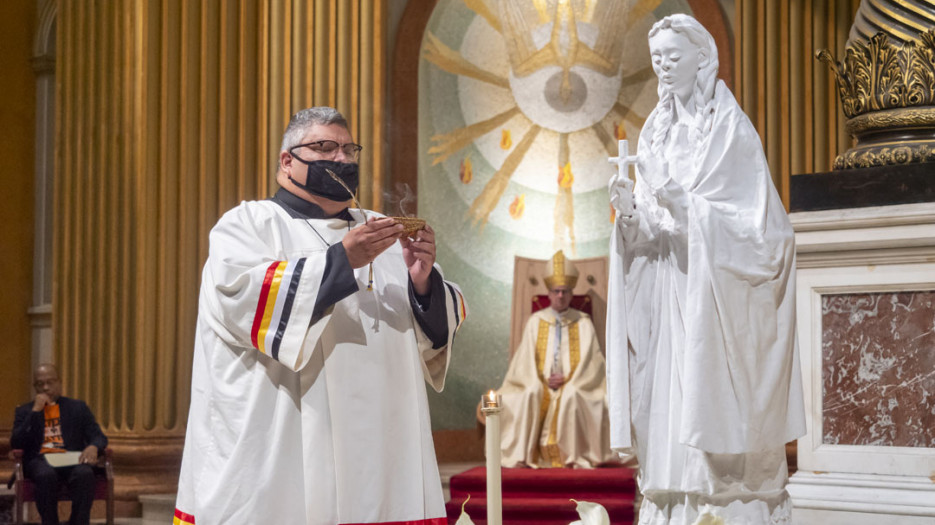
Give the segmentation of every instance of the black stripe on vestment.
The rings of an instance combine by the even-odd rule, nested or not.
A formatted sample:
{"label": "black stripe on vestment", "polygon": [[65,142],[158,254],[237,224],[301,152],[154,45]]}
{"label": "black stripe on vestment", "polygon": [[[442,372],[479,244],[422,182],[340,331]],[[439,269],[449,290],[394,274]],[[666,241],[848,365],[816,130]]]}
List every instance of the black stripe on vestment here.
{"label": "black stripe on vestment", "polygon": [[292,308],[299,284],[306,258],[301,258],[296,262],[296,266],[289,284],[287,295],[283,305],[283,310],[281,314],[278,328],[273,340],[272,345],[271,355],[274,359],[278,360],[280,345],[288,324]]}

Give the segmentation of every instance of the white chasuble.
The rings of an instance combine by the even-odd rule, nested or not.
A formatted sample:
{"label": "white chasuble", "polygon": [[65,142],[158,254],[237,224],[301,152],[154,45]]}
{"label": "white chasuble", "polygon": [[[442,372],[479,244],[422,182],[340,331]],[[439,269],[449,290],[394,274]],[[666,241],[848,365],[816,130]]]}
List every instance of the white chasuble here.
{"label": "white chasuble", "polygon": [[[715,90],[711,128],[697,144],[675,138],[663,149],[665,173],[640,173],[635,191],[637,214],[631,219],[618,217],[612,237],[607,332],[607,360],[612,446],[619,451],[636,450],[641,469],[640,487],[645,497],[640,523],[692,523],[706,512],[730,523],[784,523],[792,506],[784,489],[787,479],[784,444],[804,434],[803,398],[795,330],[795,264],[793,231],[771,179],[758,135],[724,84],[719,80]],[[639,157],[654,156],[649,148],[658,107],[650,116],[639,139]],[[671,137],[685,137],[678,122],[669,131]],[[661,181],[655,190],[645,180]]]}
{"label": "white chasuble", "polygon": [[439,392],[443,387],[454,335],[467,313],[459,288],[445,281],[444,294],[432,293],[431,301],[443,301],[448,311],[448,344],[436,350],[415,320],[409,296],[408,272],[397,242],[373,262],[373,291],[367,291],[368,267],[353,270],[358,289],[312,319],[325,266],[327,249],[363,220],[359,210],[350,210],[355,220],[294,218],[273,201],[245,202],[224,215],[211,232],[209,254],[202,277],[192,379],[191,405],[180,479],[175,523],[313,525],[401,522],[432,525],[446,523],[443,496],[434,452],[424,380]]}
{"label": "white chasuble", "polygon": [[[606,402],[604,361],[591,319],[587,314],[569,308],[557,318],[554,310],[548,308],[533,313],[525,326],[522,339],[512,358],[502,386],[498,391],[502,397],[501,430],[502,466],[558,467],[569,466],[590,467],[616,459],[609,446],[609,425]],[[547,382],[555,367],[564,375],[566,382],[556,390],[549,389]]]}

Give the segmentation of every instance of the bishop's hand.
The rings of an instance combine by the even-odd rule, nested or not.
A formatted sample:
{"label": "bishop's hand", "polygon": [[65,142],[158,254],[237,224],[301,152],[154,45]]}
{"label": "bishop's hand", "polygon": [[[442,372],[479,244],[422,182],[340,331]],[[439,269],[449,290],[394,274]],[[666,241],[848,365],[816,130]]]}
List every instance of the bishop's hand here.
{"label": "bishop's hand", "polygon": [[400,238],[405,263],[409,270],[410,277],[415,291],[418,295],[427,295],[430,291],[430,276],[436,257],[435,232],[428,224],[422,229],[416,232],[413,238],[404,237]]}

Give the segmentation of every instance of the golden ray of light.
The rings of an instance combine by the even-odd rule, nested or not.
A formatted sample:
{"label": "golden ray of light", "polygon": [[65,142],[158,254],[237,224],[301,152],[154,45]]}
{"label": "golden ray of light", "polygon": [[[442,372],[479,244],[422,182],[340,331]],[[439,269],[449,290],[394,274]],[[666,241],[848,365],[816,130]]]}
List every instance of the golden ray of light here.
{"label": "golden ray of light", "polygon": [[626,76],[621,79],[621,88],[636,84],[639,84],[645,82],[654,76],[654,72],[651,66],[647,66]]}
{"label": "golden ray of light", "polygon": [[581,21],[588,23],[592,23],[594,17],[596,4],[599,3],[596,1],[588,0],[584,2],[584,6],[581,12],[577,16]]}
{"label": "golden ray of light", "polygon": [[526,76],[546,66],[559,65],[559,57],[551,45],[547,45],[533,53],[529,57],[513,68],[514,75],[521,77]]}
{"label": "golden ray of light", "polygon": [[604,128],[600,122],[594,124],[591,128],[595,133],[607,152],[609,156],[616,156],[618,152],[617,144],[615,140]]}
{"label": "golden ray of light", "polygon": [[507,79],[476,66],[465,59],[457,52],[446,45],[437,37],[428,31],[426,37],[424,58],[443,70],[454,74],[468,77],[500,87],[509,89],[509,83]]}
{"label": "golden ray of light", "polygon": [[628,11],[628,20],[627,29],[630,29],[643,18],[653,12],[661,4],[662,0],[637,0],[635,5]]}
{"label": "golden ray of light", "polygon": [[[559,182],[554,211],[554,226],[553,249],[568,247],[574,256],[576,252],[576,247],[574,231],[574,214],[572,184],[564,185]],[[570,151],[567,132],[559,135],[559,149],[558,158],[559,172],[563,173],[565,167],[570,167]]]}
{"label": "golden ray of light", "polygon": [[539,17],[539,23],[542,24],[548,23],[551,19],[551,14],[548,7],[548,0],[532,0],[533,5],[537,12]]}
{"label": "golden ray of light", "polygon": [[616,112],[622,118],[628,121],[641,130],[646,120],[647,119],[636,114],[634,110],[618,102],[613,106],[612,111]]}
{"label": "golden ray of light", "polygon": [[472,220],[472,226],[481,223],[481,230],[486,224],[490,214],[499,202],[508,184],[510,178],[541,130],[540,126],[533,124],[516,147],[507,157],[501,166],[484,187],[481,193],[471,204],[468,213]]}
{"label": "golden ray of light", "polygon": [[559,136],[558,163],[559,169],[560,169],[569,164],[570,160],[569,137],[569,133],[560,133]]}
{"label": "golden ray of light", "polygon": [[435,135],[430,139],[436,144],[428,149],[428,155],[438,155],[432,162],[433,166],[442,162],[454,153],[462,149],[481,136],[499,127],[520,112],[517,106],[486,120],[478,122],[468,126],[456,129],[444,135]]}
{"label": "golden ray of light", "polygon": [[593,4],[592,12],[589,19],[598,29],[597,38],[590,50],[594,56],[602,59],[596,62],[592,59],[588,59],[589,63],[597,64],[603,74],[610,76],[617,74],[624,52],[624,43],[627,26],[628,2],[621,0],[601,0]]}
{"label": "golden ray of light", "polygon": [[595,52],[588,46],[583,44],[577,49],[576,58],[576,63],[589,67],[607,76],[616,75],[619,64],[611,62],[604,57]]}
{"label": "golden ray of light", "polygon": [[485,19],[490,26],[498,32],[502,32],[499,17],[492,12],[487,4],[484,0],[463,0],[466,7]]}

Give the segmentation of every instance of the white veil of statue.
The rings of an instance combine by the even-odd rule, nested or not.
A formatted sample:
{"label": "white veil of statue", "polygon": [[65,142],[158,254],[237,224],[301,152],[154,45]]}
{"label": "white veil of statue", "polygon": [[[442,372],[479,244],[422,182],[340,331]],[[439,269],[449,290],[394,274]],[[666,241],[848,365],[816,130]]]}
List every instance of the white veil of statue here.
{"label": "white veil of statue", "polygon": [[636,210],[628,217],[618,213],[612,237],[606,345],[612,447],[621,452],[636,448],[645,498],[640,523],[694,523],[707,514],[744,523],[782,523],[790,520],[791,504],[784,488],[788,477],[783,444],[805,434],[804,413],[795,329],[795,253],[793,231],[771,179],[759,137],[725,84],[717,79],[717,51],[713,38],[693,17],[673,14],[654,25],[649,36],[654,69],[659,79],[659,102],[640,133],[636,185],[632,195],[622,182],[611,186],[611,198],[617,210]]}

